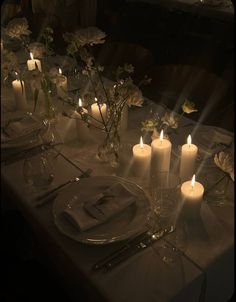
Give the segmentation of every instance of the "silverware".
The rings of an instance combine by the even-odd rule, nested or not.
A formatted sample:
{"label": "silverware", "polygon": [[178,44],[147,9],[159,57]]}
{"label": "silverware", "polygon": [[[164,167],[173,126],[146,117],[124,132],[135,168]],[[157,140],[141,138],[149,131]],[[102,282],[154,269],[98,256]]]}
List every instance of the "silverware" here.
{"label": "silverware", "polygon": [[80,177],[75,177],[61,184],[50,191],[47,192],[40,195],[35,198],[36,203],[35,205],[36,207],[40,207],[45,204],[51,201],[56,197],[58,190],[71,183],[77,182],[81,180],[81,178],[89,177],[92,171],[91,169],[87,169],[85,172],[80,175]]}
{"label": "silverware", "polygon": [[98,262],[93,266],[93,270],[97,271],[102,269],[106,271],[109,271],[122,262],[126,260],[130,257],[145,249],[158,240],[162,238],[166,235],[173,232],[175,227],[171,226],[170,228],[166,229],[162,229],[162,228],[157,231],[153,232],[145,232],[139,235],[132,241],[102,260]]}
{"label": "silverware", "polygon": [[97,270],[103,269],[104,265],[110,261],[114,258],[117,257],[129,249],[133,246],[138,243],[146,236],[148,231],[146,230],[143,232],[138,234],[137,236],[130,240],[124,245],[120,248],[115,251],[109,255],[95,263],[92,268],[95,271],[99,271]]}

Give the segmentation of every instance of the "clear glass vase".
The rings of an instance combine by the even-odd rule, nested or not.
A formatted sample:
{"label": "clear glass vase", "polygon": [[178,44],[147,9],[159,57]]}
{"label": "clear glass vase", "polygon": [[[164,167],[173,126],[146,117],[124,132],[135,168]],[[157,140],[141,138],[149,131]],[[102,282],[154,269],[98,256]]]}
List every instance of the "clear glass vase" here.
{"label": "clear glass vase", "polygon": [[111,166],[112,167],[118,167],[119,165],[119,155],[120,141],[120,137],[118,132],[117,129],[105,134],[107,135],[105,137],[105,138],[102,144],[98,146],[97,157],[101,161],[109,163]]}

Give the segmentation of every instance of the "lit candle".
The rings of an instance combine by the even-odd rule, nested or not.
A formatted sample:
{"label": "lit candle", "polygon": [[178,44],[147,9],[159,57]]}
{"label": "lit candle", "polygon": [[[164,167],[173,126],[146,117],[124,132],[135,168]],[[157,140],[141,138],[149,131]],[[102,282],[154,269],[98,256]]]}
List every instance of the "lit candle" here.
{"label": "lit candle", "polygon": [[[107,107],[107,105],[105,103],[101,104],[98,105],[97,100],[97,98],[95,98],[95,102],[97,103],[93,103],[91,106],[91,111],[92,117],[98,121],[103,122],[103,120],[104,118],[104,121],[106,121]],[[99,109],[100,106],[100,111]],[[101,109],[101,114],[100,112]],[[102,117],[101,115],[102,113]],[[101,118],[103,117],[103,119]]]}
{"label": "lit candle", "polygon": [[56,81],[57,95],[63,98],[66,94],[68,89],[67,86],[67,77],[62,74],[62,71],[60,67],[59,70],[59,76],[58,76]]}
{"label": "lit candle", "polygon": [[153,140],[151,144],[152,152],[152,168],[155,173],[164,172],[168,172],[169,170],[170,165],[171,149],[172,146],[170,141],[166,139],[163,138],[163,130],[161,130],[160,137],[161,138],[155,139]]}
{"label": "lit candle", "polygon": [[35,59],[34,60],[33,55],[30,51],[30,58],[32,59],[27,60],[27,64],[28,70],[33,70],[37,68],[42,72],[41,63],[41,61],[37,59]]}
{"label": "lit candle", "polygon": [[[76,111],[77,117],[76,115],[76,120],[77,136],[79,140],[88,140],[90,135],[90,132],[88,126],[86,122],[82,120],[81,115],[81,114]],[[80,97],[79,99],[78,106],[82,112],[82,114],[87,114],[88,112],[88,110],[82,107],[82,101]]]}
{"label": "lit candle", "polygon": [[181,152],[180,171],[180,177],[182,181],[185,181],[191,178],[194,173],[195,167],[195,163],[197,155],[198,150],[197,146],[191,143],[191,136],[189,135],[187,139],[187,144],[184,144],[182,147]]}
{"label": "lit candle", "polygon": [[151,158],[151,146],[147,145],[148,144],[143,144],[143,140],[141,136],[140,139],[140,143],[133,146],[133,171],[136,176],[145,176],[149,175],[149,171]]}
{"label": "lit candle", "polygon": [[[16,109],[21,110],[26,110],[27,108],[27,103],[25,89],[24,81],[20,80],[17,78],[16,80],[12,81],[13,92],[14,94],[16,105]],[[18,76],[17,72],[16,71],[16,76]]]}
{"label": "lit candle", "polygon": [[192,180],[184,182],[181,186],[181,193],[183,204],[183,209],[185,213],[183,213],[190,217],[189,218],[198,214],[199,214],[200,209],[203,196],[204,192],[204,188],[202,184],[198,182],[195,181],[195,175],[193,175]]}

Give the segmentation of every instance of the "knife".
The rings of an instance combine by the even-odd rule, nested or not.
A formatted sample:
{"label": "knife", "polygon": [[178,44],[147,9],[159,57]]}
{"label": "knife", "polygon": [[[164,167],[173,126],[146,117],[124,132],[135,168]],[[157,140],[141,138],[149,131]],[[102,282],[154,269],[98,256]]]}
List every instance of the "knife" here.
{"label": "knife", "polygon": [[130,240],[124,245],[120,248],[116,250],[112,253],[104,258],[100,260],[92,266],[93,271],[97,271],[104,268],[104,265],[110,261],[114,258],[117,257],[128,250],[129,249],[136,244],[137,244],[147,236],[148,231],[146,230],[143,232],[138,234],[137,236]]}
{"label": "knife", "polygon": [[163,237],[163,236],[173,232],[174,231],[174,227],[172,226],[168,229],[159,229],[158,231],[152,232],[146,231],[140,234],[126,244],[124,245],[113,253],[98,262],[93,266],[93,270],[97,271],[102,269],[106,271],[110,270],[117,265],[130,257],[135,254],[146,248],[159,239]]}
{"label": "knife", "polygon": [[128,250],[109,261],[103,266],[105,271],[109,271],[122,262],[126,260],[130,257],[136,254],[145,249],[151,245],[158,240],[162,238],[166,235],[171,233],[175,230],[173,226],[169,227],[171,228],[166,229],[162,229],[162,228],[157,231],[153,233],[147,233],[147,237],[146,235],[141,241],[130,248]]}

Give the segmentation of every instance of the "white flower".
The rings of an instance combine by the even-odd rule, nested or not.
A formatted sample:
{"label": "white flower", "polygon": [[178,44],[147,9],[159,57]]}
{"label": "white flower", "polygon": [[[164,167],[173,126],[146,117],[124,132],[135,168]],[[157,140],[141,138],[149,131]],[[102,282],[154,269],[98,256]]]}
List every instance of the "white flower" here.
{"label": "white flower", "polygon": [[193,112],[197,112],[199,110],[195,109],[195,105],[194,103],[189,101],[188,102],[187,98],[182,106],[182,108],[183,112],[189,114]]}
{"label": "white flower", "polygon": [[36,58],[40,59],[46,55],[47,53],[45,45],[39,42],[34,42],[29,44],[29,49],[31,53],[32,53],[34,58]]}
{"label": "white flower", "polygon": [[163,116],[161,120],[163,123],[164,124],[174,129],[178,128],[178,118],[174,113],[170,113],[166,112],[164,116]]}
{"label": "white flower", "polygon": [[31,34],[31,32],[32,31],[28,30],[28,23],[26,18],[14,18],[7,24],[6,31],[6,35],[7,35],[12,38],[21,39],[21,36],[27,36]]}
{"label": "white flower", "polygon": [[[152,137],[152,140],[159,138],[160,138],[160,132],[155,128],[154,127],[153,133],[151,139]],[[169,140],[169,136],[168,135],[164,133],[163,139],[164,138]]]}
{"label": "white flower", "polygon": [[128,90],[129,96],[127,101],[127,105],[130,106],[136,106],[141,107],[143,103],[143,96],[141,91],[137,86],[133,85],[129,90],[129,92]]}
{"label": "white flower", "polygon": [[143,123],[142,121],[142,126],[141,130],[144,131],[142,130],[149,131],[154,131],[155,128],[158,124],[158,120],[156,119],[151,119],[147,120],[146,119]]}
{"label": "white flower", "polygon": [[230,154],[227,153],[223,151],[222,151],[217,154],[215,154],[214,159],[215,164],[223,171],[226,173],[230,174],[230,175],[232,178],[233,179],[232,175],[234,175],[234,164],[232,159],[230,155]]}
{"label": "white flower", "polygon": [[106,41],[104,39],[106,36],[106,34],[102,31],[96,27],[88,27],[88,28],[77,30],[75,33],[76,42],[80,42],[78,43],[82,46],[87,45],[102,44]]}

